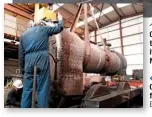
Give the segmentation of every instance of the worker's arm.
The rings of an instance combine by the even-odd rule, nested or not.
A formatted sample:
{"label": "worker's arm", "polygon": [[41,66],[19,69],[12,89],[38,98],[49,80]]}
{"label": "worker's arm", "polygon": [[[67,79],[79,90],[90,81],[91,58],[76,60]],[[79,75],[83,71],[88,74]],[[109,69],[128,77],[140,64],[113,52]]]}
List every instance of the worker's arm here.
{"label": "worker's arm", "polygon": [[52,35],[60,33],[63,29],[64,25],[62,20],[59,20],[57,24],[58,25],[52,26],[45,26],[45,28],[49,36],[53,36]]}
{"label": "worker's arm", "polygon": [[58,19],[58,23],[54,26],[46,26],[47,32],[49,36],[52,36],[53,34],[57,34],[61,32],[63,30],[64,26],[62,19],[64,18],[60,15],[60,14],[59,12],[57,18]]}
{"label": "worker's arm", "polygon": [[24,72],[24,61],[25,63],[24,58],[24,51],[25,53],[22,41],[22,37],[20,37],[19,51],[19,57],[20,69],[23,76]]}

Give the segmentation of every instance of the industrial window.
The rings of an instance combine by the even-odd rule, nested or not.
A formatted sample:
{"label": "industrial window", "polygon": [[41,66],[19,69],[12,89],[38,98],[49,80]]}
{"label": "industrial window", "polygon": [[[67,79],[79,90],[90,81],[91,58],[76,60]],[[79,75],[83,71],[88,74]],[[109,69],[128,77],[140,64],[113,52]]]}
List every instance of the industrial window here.
{"label": "industrial window", "polygon": [[124,54],[127,55],[133,54],[142,53],[142,48],[141,44],[135,44],[137,45],[133,45],[125,46],[124,49]]}
{"label": "industrial window", "polygon": [[142,54],[137,54],[133,55],[125,56],[127,60],[127,64],[129,65],[133,65],[134,63],[134,65],[139,64],[143,64],[143,54],[141,53]]}
{"label": "industrial window", "polygon": [[123,37],[123,45],[128,45],[132,44],[141,43],[143,39],[142,40],[143,35],[142,34],[138,34],[138,35],[129,36],[125,37]]}
{"label": "industrial window", "polygon": [[123,36],[131,35],[132,34],[139,33],[139,25],[132,25],[134,26],[127,27],[122,29],[122,32]]}
{"label": "industrial window", "polygon": [[111,43],[112,46],[110,47],[120,47],[120,39],[114,39],[116,40],[111,40],[107,42]]}

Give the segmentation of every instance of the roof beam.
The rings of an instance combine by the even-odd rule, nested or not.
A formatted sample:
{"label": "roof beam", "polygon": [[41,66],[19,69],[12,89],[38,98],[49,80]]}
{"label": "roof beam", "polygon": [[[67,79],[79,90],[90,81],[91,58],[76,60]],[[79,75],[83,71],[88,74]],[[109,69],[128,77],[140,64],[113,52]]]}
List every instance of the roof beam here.
{"label": "roof beam", "polygon": [[[106,17],[111,23],[112,21],[107,15],[102,12],[104,4],[103,2],[102,7],[100,11],[98,7],[94,7],[97,9],[103,14],[104,14],[105,18]],[[99,19],[100,21],[100,16]]]}
{"label": "roof beam", "polygon": [[137,12],[135,7],[132,3],[132,6],[136,14],[138,14],[138,12]]}
{"label": "roof beam", "polygon": [[31,11],[29,12],[34,13],[34,10],[29,7],[30,6],[25,6],[20,4],[16,4],[16,5],[25,9],[26,10]]}
{"label": "roof beam", "polygon": [[21,6],[16,5],[18,4],[11,4],[12,6],[16,8],[25,12],[29,14],[32,14],[34,12],[31,12],[23,7]]}
{"label": "roof beam", "polygon": [[125,15],[121,8],[118,8],[116,5],[116,8],[120,10],[121,14],[123,14],[123,18]]}
{"label": "roof beam", "polygon": [[118,15],[119,19],[122,19],[122,17],[118,11],[117,12],[117,8],[116,5],[110,4],[113,8],[117,15]]}
{"label": "roof beam", "polygon": [[120,11],[123,15],[124,17],[125,15],[121,8],[119,8],[116,6]]}
{"label": "roof beam", "polygon": [[33,19],[33,17],[29,14],[13,6],[8,4],[4,4],[4,9],[5,9],[12,12],[16,14],[24,17],[29,19]]}
{"label": "roof beam", "polygon": [[[117,5],[114,5],[116,7],[116,10],[119,10],[121,12],[121,14],[123,14],[123,17],[125,16],[124,12],[122,11],[122,9],[121,9],[122,7],[119,8]],[[125,7],[124,5],[123,7]],[[126,5],[127,6],[127,5]],[[118,13],[119,13],[119,12]]]}

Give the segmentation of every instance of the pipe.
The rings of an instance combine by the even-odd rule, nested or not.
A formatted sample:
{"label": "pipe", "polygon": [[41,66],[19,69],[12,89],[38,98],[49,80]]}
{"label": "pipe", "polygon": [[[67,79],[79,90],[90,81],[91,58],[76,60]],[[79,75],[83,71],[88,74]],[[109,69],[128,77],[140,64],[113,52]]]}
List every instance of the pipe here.
{"label": "pipe", "polygon": [[32,98],[32,108],[35,108],[36,107],[35,103],[36,99],[35,101],[36,91],[36,82],[37,70],[37,66],[34,66],[34,74],[33,85]]}
{"label": "pipe", "polygon": [[119,21],[119,27],[120,35],[120,39],[121,49],[122,55],[124,55],[123,42],[122,30],[121,19]]}

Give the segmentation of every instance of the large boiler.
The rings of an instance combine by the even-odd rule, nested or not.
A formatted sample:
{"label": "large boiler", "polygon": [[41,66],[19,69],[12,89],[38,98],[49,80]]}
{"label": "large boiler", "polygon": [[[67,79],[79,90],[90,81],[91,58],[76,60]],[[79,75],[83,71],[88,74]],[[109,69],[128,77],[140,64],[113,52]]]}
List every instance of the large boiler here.
{"label": "large boiler", "polygon": [[[85,54],[87,53],[85,41],[81,39],[78,35],[72,32],[65,30],[63,30],[60,34],[52,37],[50,45],[50,53],[51,65],[52,79],[56,81],[58,85],[58,89],[61,94],[68,95],[81,95],[83,92],[83,73],[96,73],[104,75],[113,75],[117,74],[121,75],[125,75],[127,66],[127,63],[125,57],[119,53],[114,51],[106,51],[100,47],[94,44],[90,44],[90,52],[89,56]],[[56,61],[54,64],[52,57],[54,56],[54,61]],[[53,43],[53,48],[52,46]]]}

